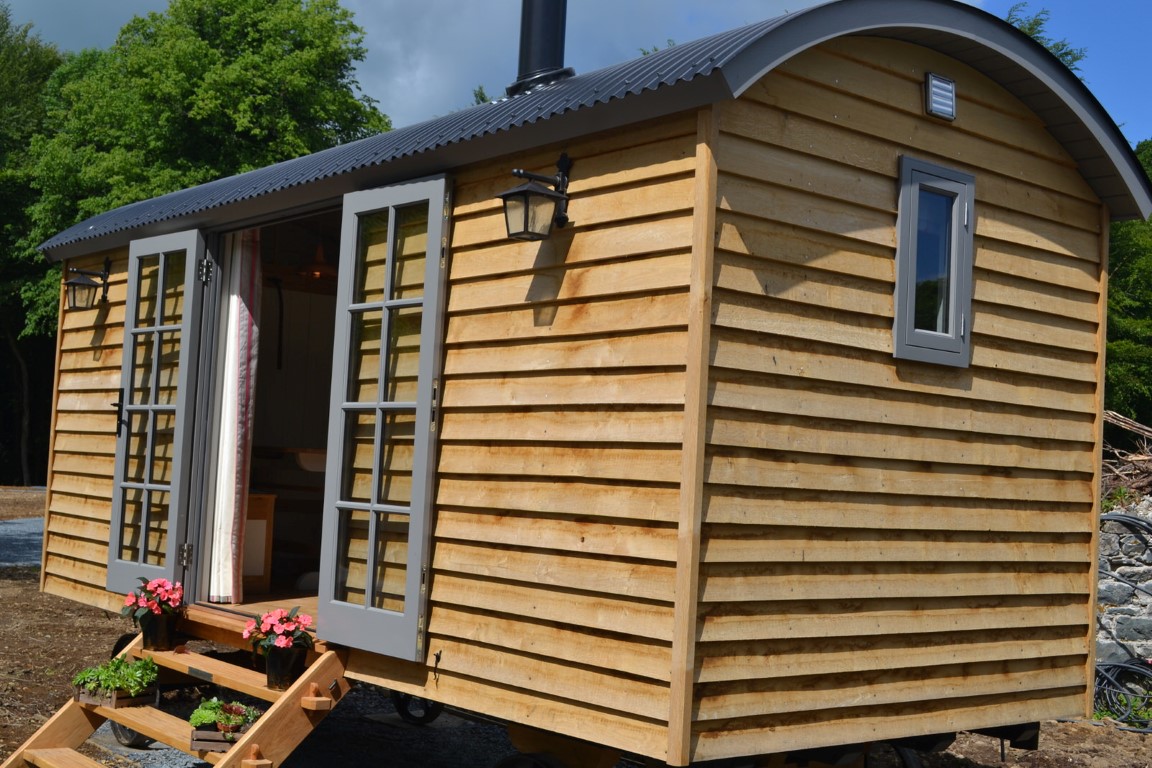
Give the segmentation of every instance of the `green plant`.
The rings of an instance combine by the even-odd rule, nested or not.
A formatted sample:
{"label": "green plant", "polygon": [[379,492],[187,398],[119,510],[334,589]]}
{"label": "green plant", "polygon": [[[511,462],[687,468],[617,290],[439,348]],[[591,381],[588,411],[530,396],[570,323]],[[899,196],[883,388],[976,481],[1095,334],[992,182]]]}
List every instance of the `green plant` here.
{"label": "green plant", "polygon": [[137,696],[155,683],[158,675],[158,667],[151,657],[132,661],[122,657],[116,657],[100,665],[83,669],[72,678],[73,685],[89,693],[109,694],[113,691],[121,690],[126,692],[131,696]]}
{"label": "green plant", "polygon": [[1102,500],[1103,511],[1108,512],[1135,504],[1139,499],[1139,494],[1124,486],[1117,486],[1107,492]]}
{"label": "green plant", "polygon": [[223,702],[216,697],[209,699],[203,699],[189,717],[189,722],[193,727],[202,729],[213,726],[224,733],[227,740],[233,740],[236,733],[259,718],[263,711],[254,707],[247,706],[237,701]]}

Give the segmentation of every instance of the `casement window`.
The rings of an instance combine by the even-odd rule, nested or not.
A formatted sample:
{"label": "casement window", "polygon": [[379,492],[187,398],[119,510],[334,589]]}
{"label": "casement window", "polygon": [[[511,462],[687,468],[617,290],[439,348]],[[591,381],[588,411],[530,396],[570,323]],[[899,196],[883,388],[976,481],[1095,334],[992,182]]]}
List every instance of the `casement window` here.
{"label": "casement window", "polygon": [[968,174],[904,156],[901,160],[894,325],[894,357],[967,368],[971,355],[970,342],[974,215],[974,177]]}

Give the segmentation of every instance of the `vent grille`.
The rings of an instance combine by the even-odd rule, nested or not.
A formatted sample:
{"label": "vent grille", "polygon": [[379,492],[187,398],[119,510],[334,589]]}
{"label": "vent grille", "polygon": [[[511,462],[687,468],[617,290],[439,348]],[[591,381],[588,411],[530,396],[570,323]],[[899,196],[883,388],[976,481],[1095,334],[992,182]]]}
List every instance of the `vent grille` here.
{"label": "vent grille", "polygon": [[926,79],[926,110],[928,114],[951,121],[956,118],[956,83],[952,80],[933,73],[928,73]]}

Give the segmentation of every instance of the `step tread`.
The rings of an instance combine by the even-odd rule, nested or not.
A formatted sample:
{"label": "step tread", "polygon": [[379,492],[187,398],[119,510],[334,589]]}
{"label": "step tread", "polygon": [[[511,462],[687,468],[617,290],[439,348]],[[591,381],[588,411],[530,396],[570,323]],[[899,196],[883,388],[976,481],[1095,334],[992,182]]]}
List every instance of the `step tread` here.
{"label": "step tread", "polygon": [[70,748],[61,747],[28,750],[24,752],[23,759],[28,763],[39,768],[104,768],[100,763]]}
{"label": "step tread", "polygon": [[257,671],[235,665],[223,660],[193,652],[159,651],[136,650],[136,656],[151,656],[157,665],[206,682],[210,682],[232,690],[270,702],[276,702],[284,692],[268,688],[266,674]]}
{"label": "step tread", "polygon": [[159,742],[170,746],[192,755],[199,757],[199,753],[191,750],[192,727],[188,721],[151,706],[113,708],[95,707],[95,711],[102,716]]}

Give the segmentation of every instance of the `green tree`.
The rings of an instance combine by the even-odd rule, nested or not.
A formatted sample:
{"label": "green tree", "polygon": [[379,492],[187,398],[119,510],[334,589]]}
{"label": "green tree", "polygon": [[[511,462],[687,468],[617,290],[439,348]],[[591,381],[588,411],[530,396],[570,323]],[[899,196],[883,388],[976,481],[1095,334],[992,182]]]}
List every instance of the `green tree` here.
{"label": "green tree", "polygon": [[1030,16],[1023,15],[1029,2],[1017,2],[1008,10],[1005,20],[1044,46],[1073,72],[1079,74],[1079,62],[1087,56],[1086,48],[1074,48],[1067,39],[1055,40],[1046,34],[1045,28],[1050,18],[1050,11],[1045,8]]}
{"label": "green tree", "polygon": [[0,2],[0,107],[0,470],[0,484],[17,482],[31,484],[34,473],[31,464],[32,394],[51,388],[51,367],[43,341],[24,338],[25,322],[21,292],[25,285],[37,280],[43,271],[42,262],[18,246],[29,225],[25,213],[34,198],[28,149],[32,136],[43,128],[45,117],[43,94],[46,83],[62,59],[58,51],[33,33],[30,25],[15,25],[8,4]]}
{"label": "green tree", "polygon": [[[53,131],[34,140],[35,180],[41,194],[31,209],[32,226],[24,242],[26,250],[79,220],[125,204],[260,167],[390,129],[390,122],[360,90],[353,69],[364,57],[363,32],[336,0],[172,0],[166,12],[134,18],[122,29],[115,44],[107,51],[86,51],[67,60],[49,85],[49,116]],[[29,332],[48,332],[54,329],[57,276],[51,275],[25,291]]]}
{"label": "green tree", "polygon": [[[1108,340],[1106,367],[1106,407],[1145,424],[1152,424],[1152,225],[1145,221],[1117,222],[1112,225],[1109,261]],[[1146,174],[1152,175],[1152,140],[1144,140],[1137,146],[1136,152]]]}

